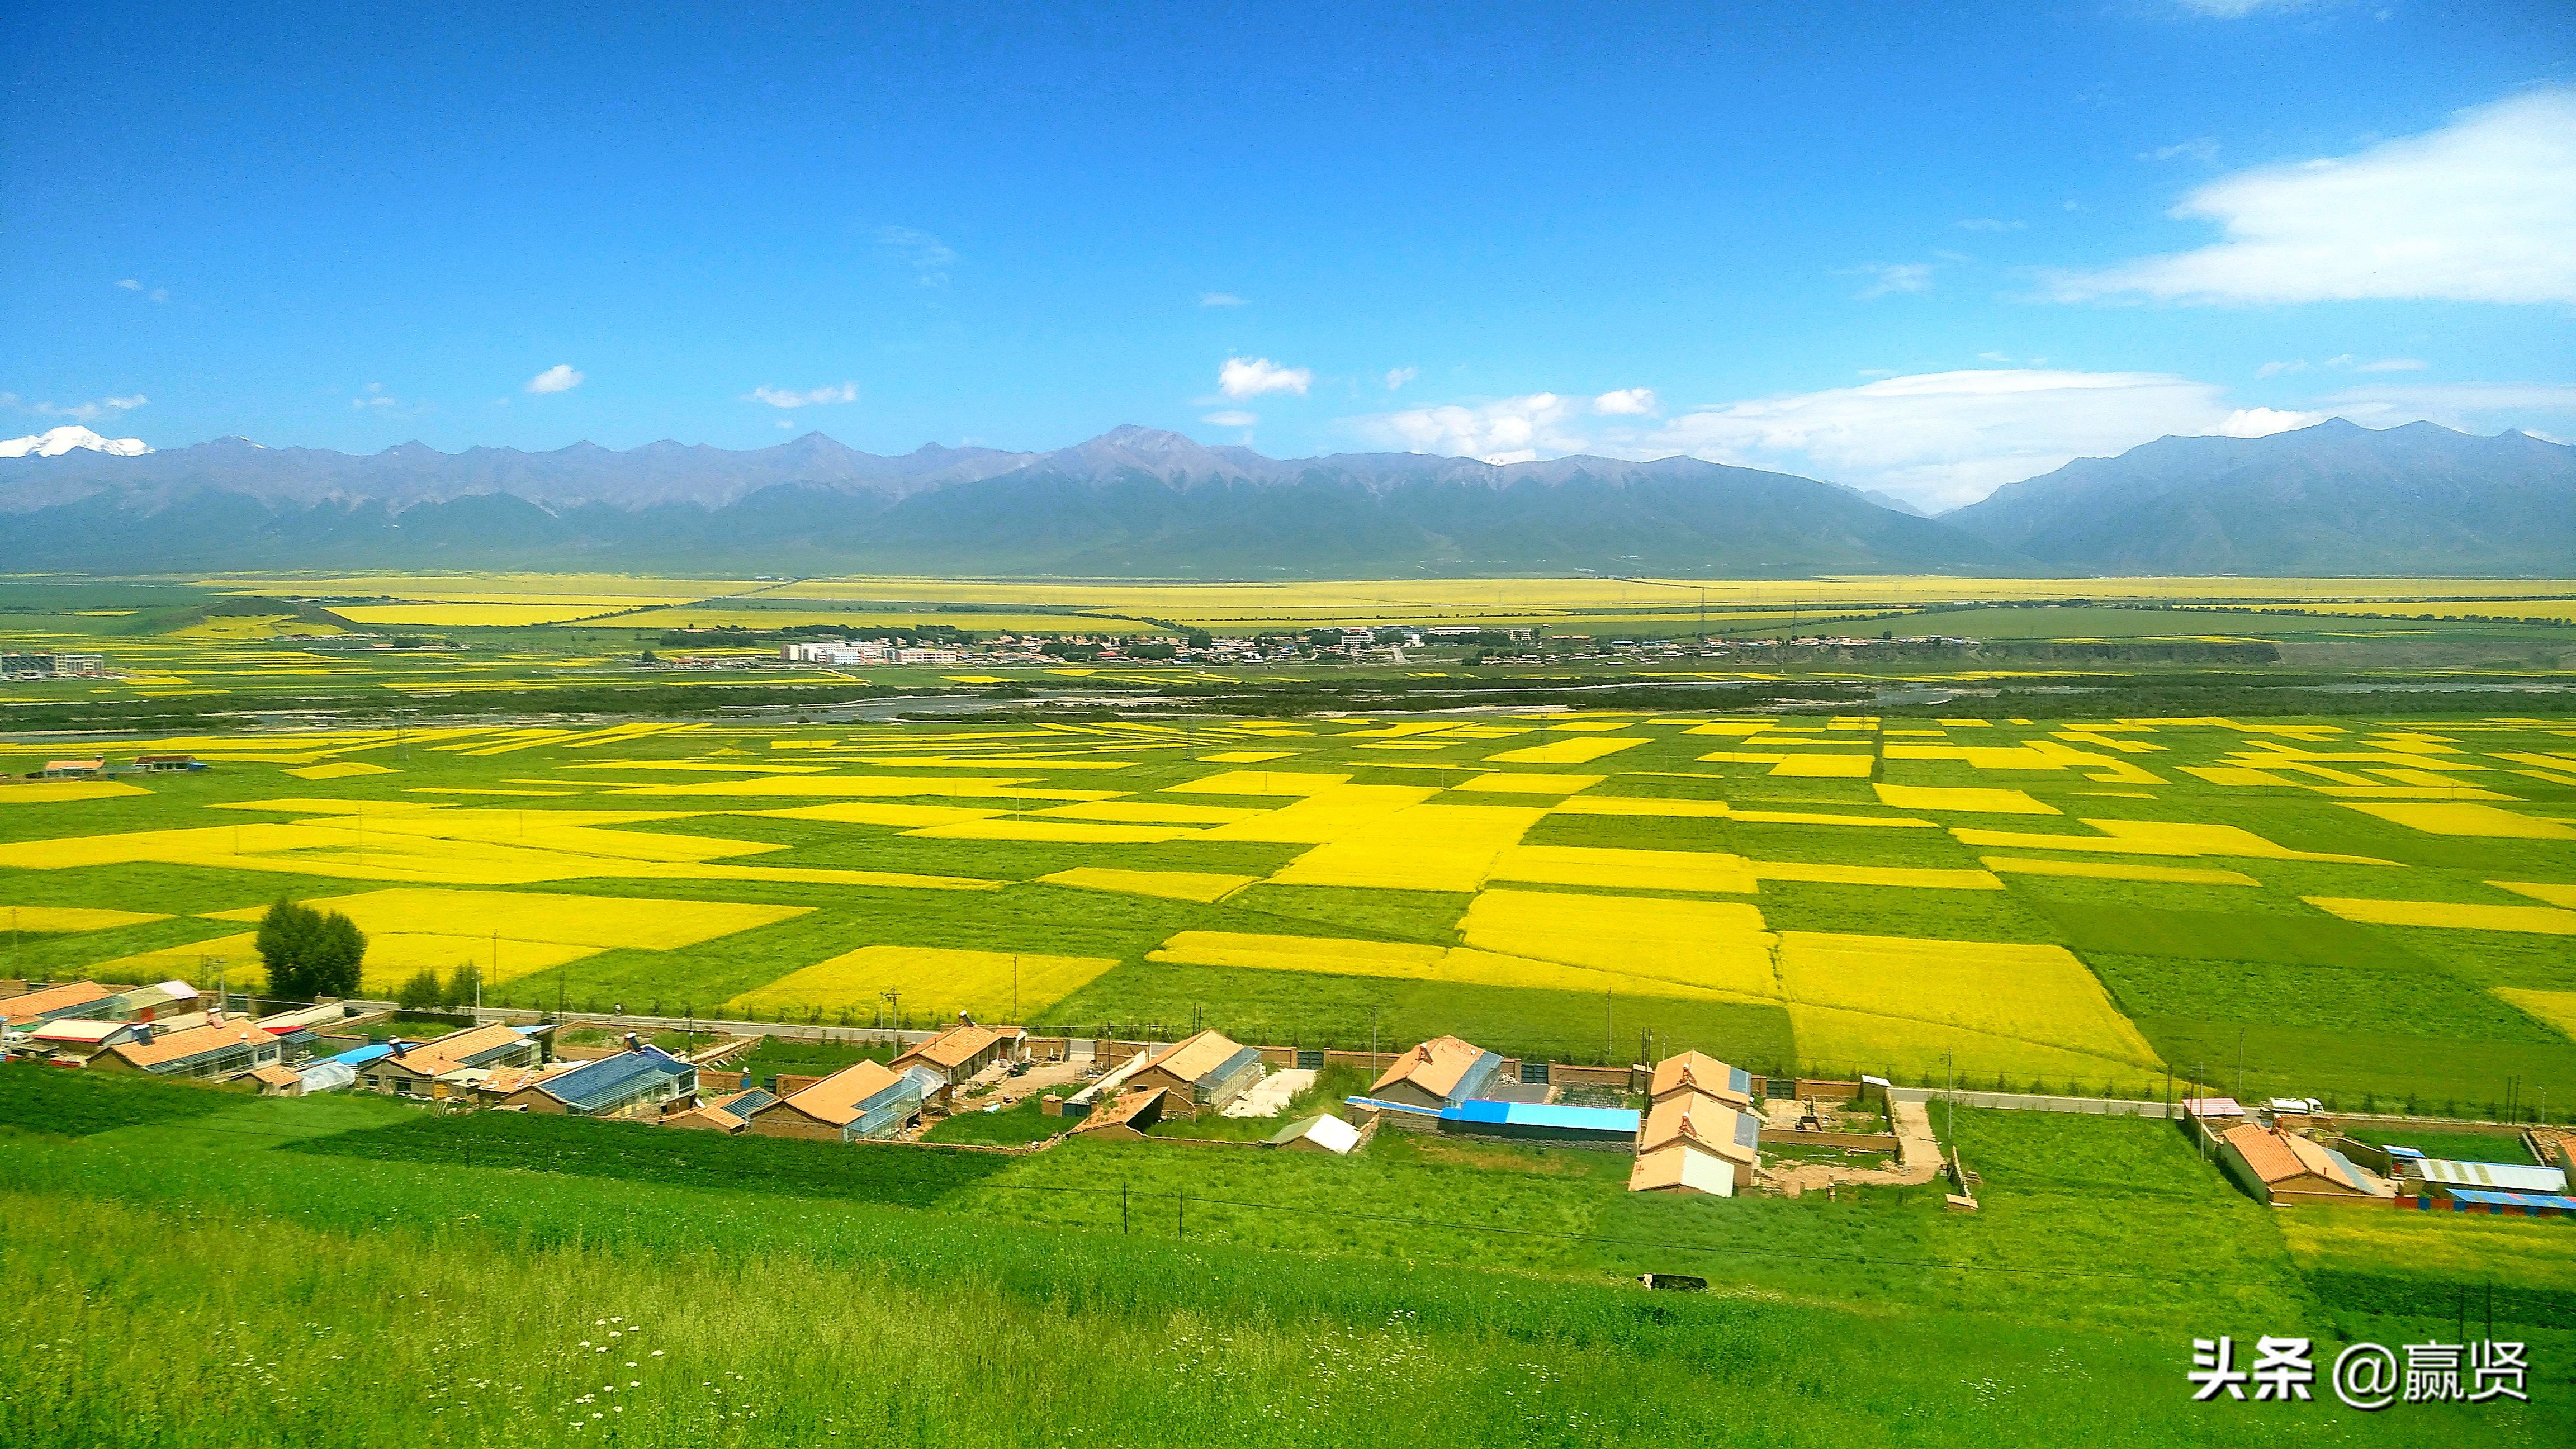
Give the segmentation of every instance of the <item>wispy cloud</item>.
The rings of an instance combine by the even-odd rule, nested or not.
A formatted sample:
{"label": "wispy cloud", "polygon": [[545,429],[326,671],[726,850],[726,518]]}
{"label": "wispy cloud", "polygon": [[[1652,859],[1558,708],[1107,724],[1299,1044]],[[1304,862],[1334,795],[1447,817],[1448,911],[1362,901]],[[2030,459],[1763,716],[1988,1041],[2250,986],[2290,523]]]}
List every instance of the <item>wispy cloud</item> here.
{"label": "wispy cloud", "polygon": [[1199,304],[1202,308],[1229,308],[1247,305],[1246,299],[1234,294],[1218,291],[1209,291],[1200,293]]}
{"label": "wispy cloud", "polygon": [[1926,263],[1904,263],[1900,264],[1873,264],[1845,270],[1842,274],[1871,277],[1872,282],[1856,295],[1858,299],[1867,300],[1894,294],[1912,294],[1928,291],[1932,284],[1933,265]]}
{"label": "wispy cloud", "polygon": [[167,303],[170,299],[170,295],[166,288],[148,287],[136,278],[124,278],[114,284],[117,288],[141,295],[156,303]]}
{"label": "wispy cloud", "polygon": [[2202,304],[2278,304],[2357,299],[2420,299],[2524,304],[2576,302],[2576,87],[2551,85],[2464,112],[2438,131],[2379,143],[2352,156],[2261,167],[2226,176],[2192,192],[2172,214],[2218,222],[2227,239],[2195,251],[2140,259],[2100,270],[2056,272],[2045,279],[2044,294],[2057,301],[2139,299]]}
{"label": "wispy cloud", "polygon": [[13,393],[0,393],[0,405],[39,416],[61,418],[84,424],[115,416],[148,405],[148,398],[142,394],[109,397],[92,401],[62,404],[49,401],[26,402]]}
{"label": "wispy cloud", "polygon": [[2242,19],[2263,12],[2284,12],[2307,8],[2314,0],[2173,0],[2178,9],[2193,15],[2216,19]]}
{"label": "wispy cloud", "polygon": [[1239,410],[1224,410],[1202,416],[1202,421],[1211,425],[1230,428],[1249,428],[1259,423],[1258,415],[1251,412]]}
{"label": "wispy cloud", "polygon": [[2214,162],[2221,145],[2213,138],[2205,136],[2139,153],[2138,160],[2158,162],[2186,159],[2203,164]]}
{"label": "wispy cloud", "polygon": [[835,385],[825,385],[801,391],[760,386],[747,395],[745,400],[757,401],[779,409],[792,409],[809,406],[850,403],[856,401],[859,389],[854,381]]}
{"label": "wispy cloud", "polygon": [[541,395],[561,393],[577,387],[585,381],[586,374],[566,364],[557,364],[532,377],[524,386],[524,391],[530,394]]}
{"label": "wispy cloud", "polygon": [[888,225],[879,227],[875,234],[878,246],[912,270],[919,285],[933,288],[946,286],[959,255],[935,234],[912,227]]}
{"label": "wispy cloud", "polygon": [[1958,228],[1971,231],[1996,233],[2023,230],[2027,223],[2018,219],[2001,219],[1986,217],[1959,220],[1954,225]]}
{"label": "wispy cloud", "polygon": [[1219,389],[1227,398],[1242,399],[1275,392],[1284,392],[1302,396],[1307,393],[1312,382],[1311,369],[1282,367],[1265,358],[1228,358],[1219,369]]}
{"label": "wispy cloud", "polygon": [[400,407],[399,400],[386,392],[383,384],[370,382],[362,394],[351,399],[351,408],[361,410],[384,410]]}
{"label": "wispy cloud", "polygon": [[1383,377],[1383,386],[1390,391],[1398,390],[1419,376],[1419,369],[1411,367],[1400,367],[1389,370]]}

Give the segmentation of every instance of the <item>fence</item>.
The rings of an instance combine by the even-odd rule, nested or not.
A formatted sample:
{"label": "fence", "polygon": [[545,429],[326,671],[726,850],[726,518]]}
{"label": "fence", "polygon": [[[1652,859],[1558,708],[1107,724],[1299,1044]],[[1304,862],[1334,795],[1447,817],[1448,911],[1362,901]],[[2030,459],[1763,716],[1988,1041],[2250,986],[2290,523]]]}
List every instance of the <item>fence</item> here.
{"label": "fence", "polygon": [[[1945,1092],[1934,1088],[1890,1087],[1887,1094],[1892,1102],[1926,1103],[1947,1100],[1959,1105],[2006,1110],[2044,1111],[2075,1114],[2142,1117],[2161,1120],[2185,1116],[2179,1106],[2114,1098],[2099,1098],[1968,1091]],[[1801,1088],[1811,1084],[1801,1081]]]}

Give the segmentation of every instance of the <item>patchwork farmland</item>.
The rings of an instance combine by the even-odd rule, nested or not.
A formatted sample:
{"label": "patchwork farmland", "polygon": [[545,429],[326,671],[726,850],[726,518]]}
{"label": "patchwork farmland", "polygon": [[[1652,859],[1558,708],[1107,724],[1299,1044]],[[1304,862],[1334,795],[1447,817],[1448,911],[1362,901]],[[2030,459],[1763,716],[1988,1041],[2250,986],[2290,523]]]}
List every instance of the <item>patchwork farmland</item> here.
{"label": "patchwork farmland", "polygon": [[[1596,1063],[1692,1047],[1767,1071],[2092,1095],[2162,1094],[2165,1081],[2465,1110],[2513,1092],[2575,1101],[2576,729],[2540,718],[2015,721],[1497,712],[1278,721],[733,726],[694,722],[241,734],[120,742],[119,751],[194,753],[205,772],[0,785],[16,976],[251,983],[250,931],[265,904],[285,895],[346,913],[371,937],[365,989],[386,996],[417,970],[478,969],[487,1005],[873,1027],[975,1016],[1114,1035],[1213,1024],[1241,1040],[1364,1048],[1474,1024],[1487,1045],[1528,1058]],[[12,774],[68,748],[13,746]]]}

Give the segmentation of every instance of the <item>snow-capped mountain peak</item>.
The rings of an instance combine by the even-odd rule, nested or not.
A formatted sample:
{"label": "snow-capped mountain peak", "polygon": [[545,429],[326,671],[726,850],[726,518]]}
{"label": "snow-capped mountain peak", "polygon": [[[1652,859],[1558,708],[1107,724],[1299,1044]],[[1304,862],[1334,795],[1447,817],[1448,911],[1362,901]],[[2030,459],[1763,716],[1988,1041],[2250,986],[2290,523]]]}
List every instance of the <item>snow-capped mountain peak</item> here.
{"label": "snow-capped mountain peak", "polygon": [[108,439],[82,425],[66,425],[51,429],[42,434],[0,440],[0,458],[55,457],[77,450],[85,450],[120,456],[140,456],[154,451],[137,438]]}

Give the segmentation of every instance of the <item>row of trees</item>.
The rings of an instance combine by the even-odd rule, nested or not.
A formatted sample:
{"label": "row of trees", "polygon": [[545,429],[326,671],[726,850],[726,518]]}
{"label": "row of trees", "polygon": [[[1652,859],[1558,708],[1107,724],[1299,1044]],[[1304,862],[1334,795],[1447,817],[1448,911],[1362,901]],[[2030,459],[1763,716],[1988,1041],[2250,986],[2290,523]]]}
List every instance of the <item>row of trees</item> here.
{"label": "row of trees", "polygon": [[422,968],[406,981],[396,993],[396,1005],[405,1010],[431,1010],[474,1006],[478,999],[481,980],[479,968],[469,963],[460,963],[444,982],[433,968]]}
{"label": "row of trees", "polygon": [[253,943],[265,967],[269,997],[285,1000],[313,1000],[323,996],[351,997],[359,994],[367,938],[344,913],[320,911],[282,898],[266,912]]}

